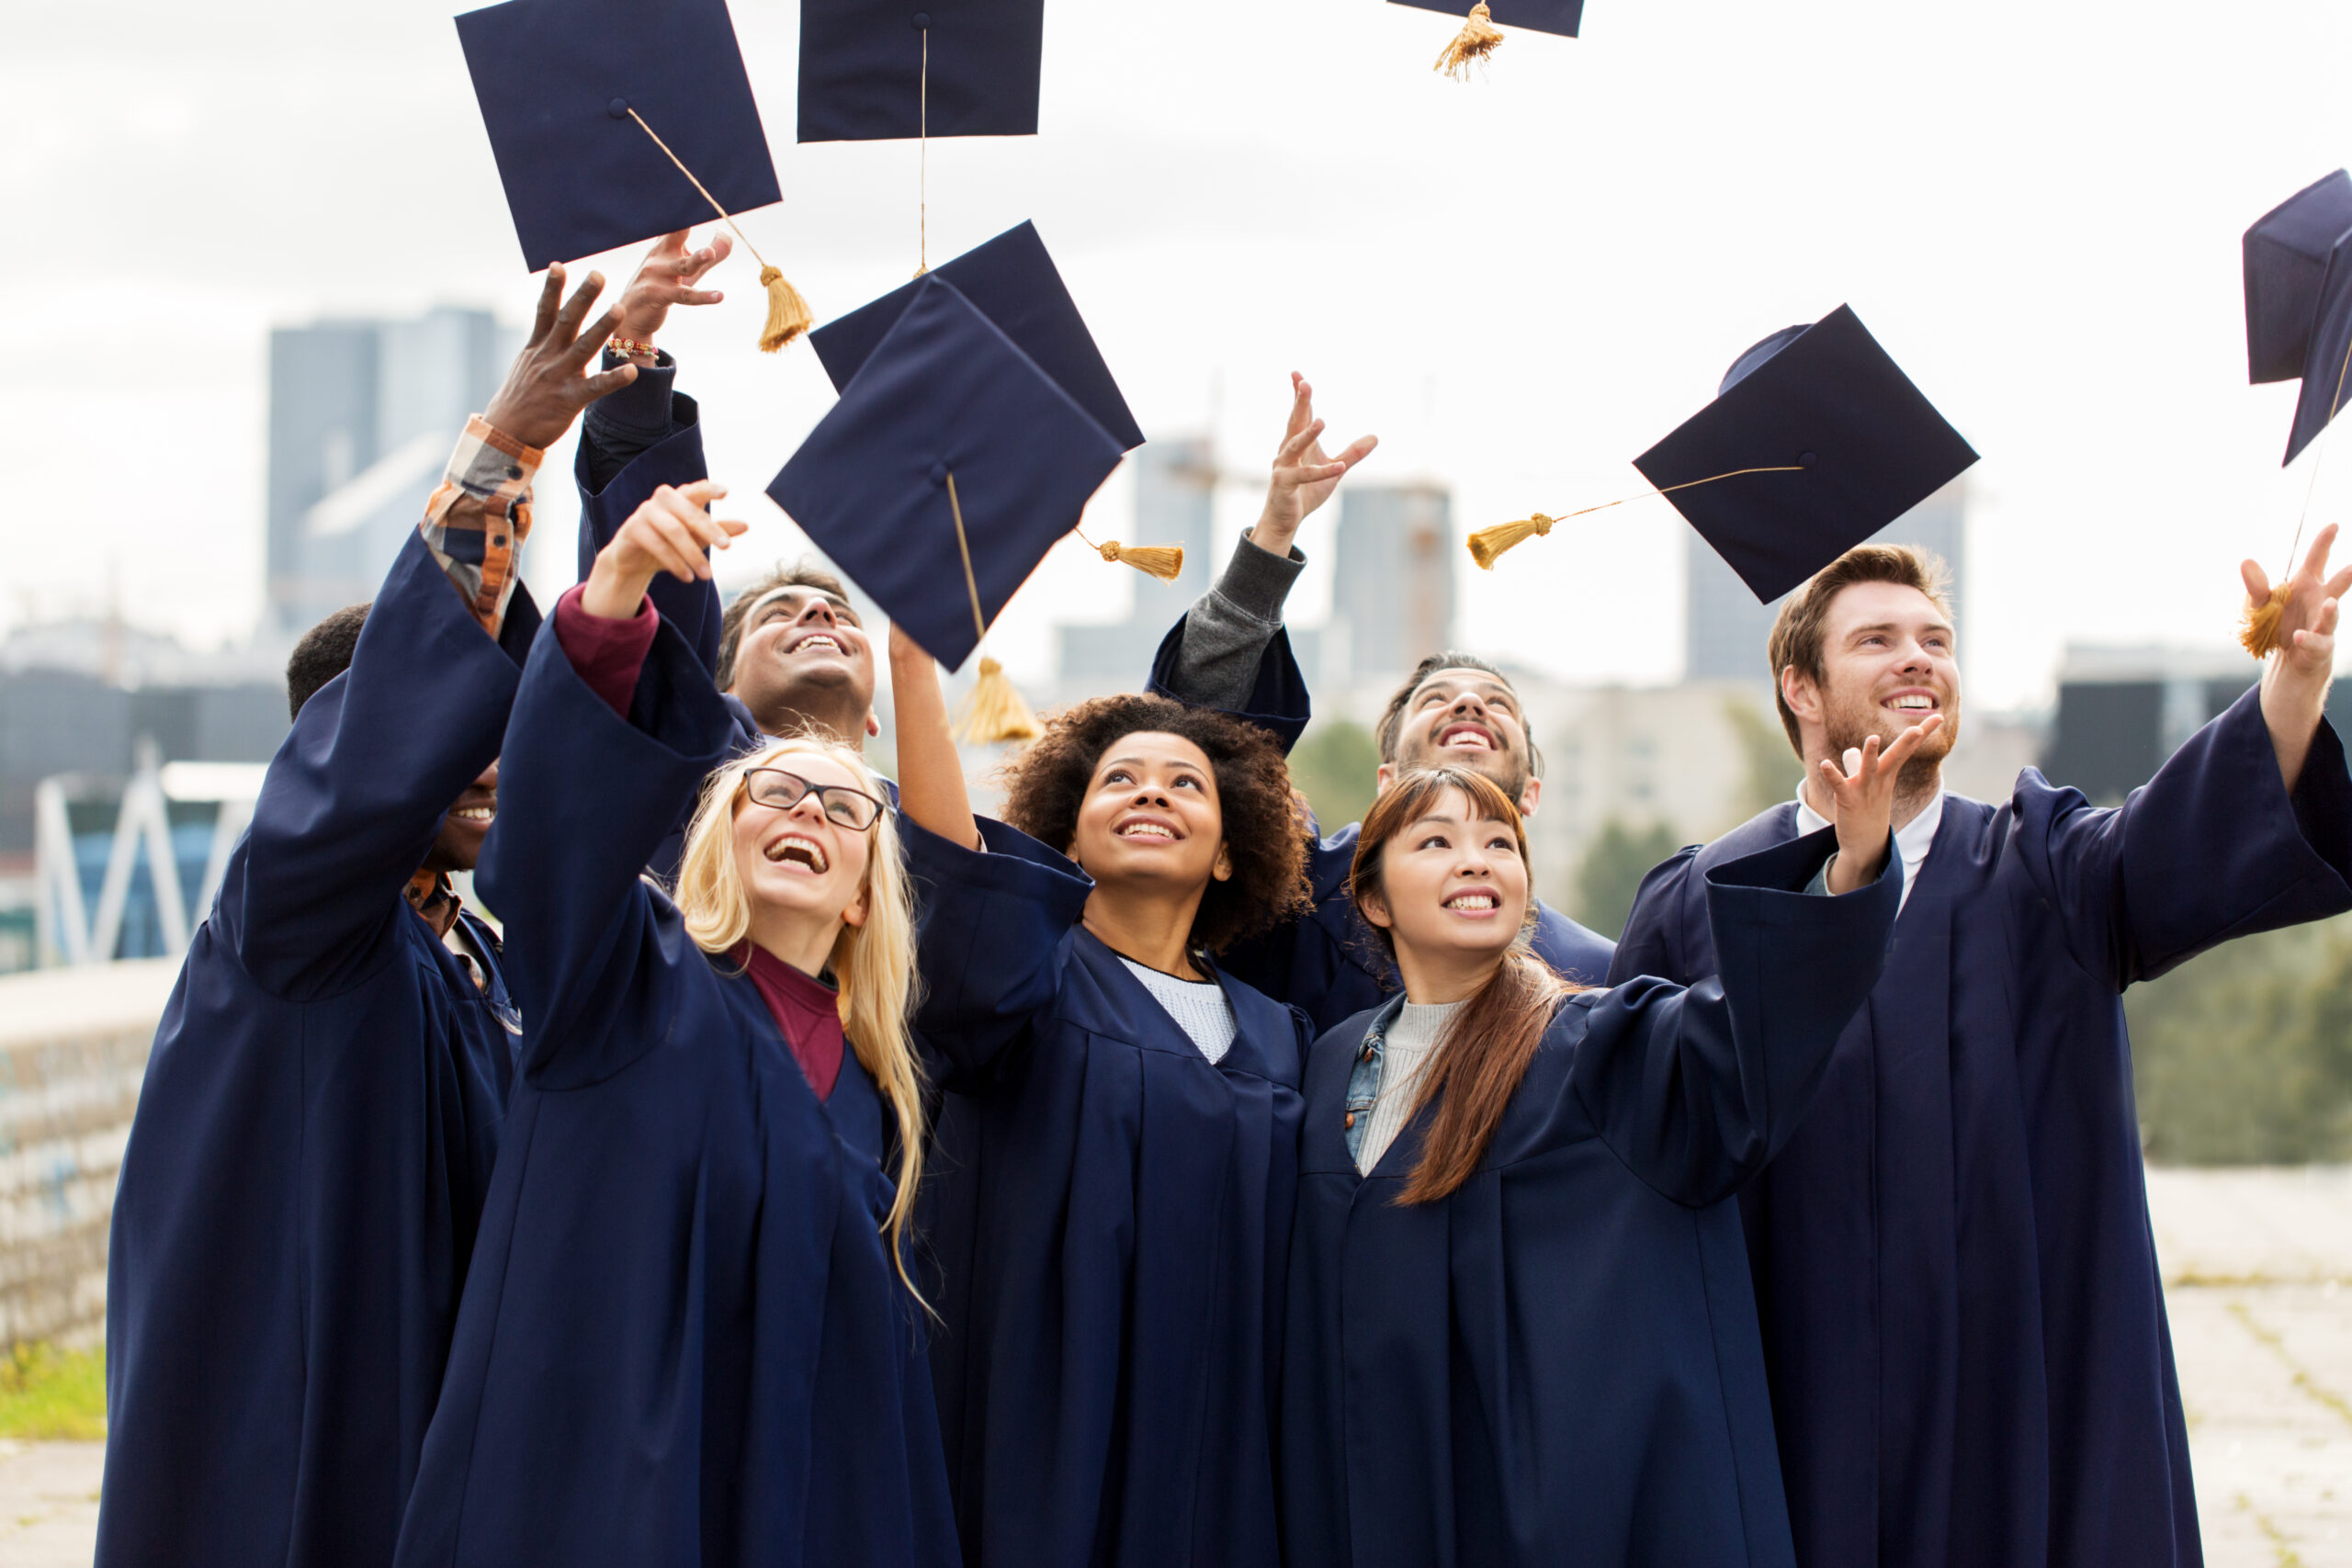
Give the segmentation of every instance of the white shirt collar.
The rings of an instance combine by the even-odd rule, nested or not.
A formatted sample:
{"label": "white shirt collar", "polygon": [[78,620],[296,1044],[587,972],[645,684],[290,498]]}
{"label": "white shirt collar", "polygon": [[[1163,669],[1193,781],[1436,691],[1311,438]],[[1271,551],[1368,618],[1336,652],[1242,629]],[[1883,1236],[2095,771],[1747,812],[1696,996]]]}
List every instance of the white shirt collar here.
{"label": "white shirt collar", "polygon": [[[1894,834],[1896,849],[1902,859],[1905,881],[1900,904],[1906,905],[1940,825],[1946,793],[1940,785],[1928,805]],[[1802,837],[1831,825],[1809,806],[1802,783],[1795,795],[1798,832]]]}

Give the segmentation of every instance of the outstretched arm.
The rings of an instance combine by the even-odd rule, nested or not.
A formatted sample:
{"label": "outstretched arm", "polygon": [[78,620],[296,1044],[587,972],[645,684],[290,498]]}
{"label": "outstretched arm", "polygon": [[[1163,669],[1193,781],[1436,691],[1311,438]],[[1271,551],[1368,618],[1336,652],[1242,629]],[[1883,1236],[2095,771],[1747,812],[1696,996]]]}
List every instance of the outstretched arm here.
{"label": "outstretched arm", "polygon": [[900,808],[906,817],[932,834],[953,844],[977,850],[982,845],[933,657],[895,622],[889,638]]}
{"label": "outstretched arm", "polygon": [[[2262,682],[2261,705],[2287,791],[2295,793],[2322,719],[2332,676],[2333,653],[2341,597],[2352,587],[2352,566],[2329,578],[2326,568],[2338,528],[2333,524],[2321,531],[2301,566],[2287,581],[2288,598],[2278,629],[2278,649],[2267,663]],[[2250,558],[2242,564],[2242,578],[2255,604],[2266,604],[2272,592],[2265,571]]]}

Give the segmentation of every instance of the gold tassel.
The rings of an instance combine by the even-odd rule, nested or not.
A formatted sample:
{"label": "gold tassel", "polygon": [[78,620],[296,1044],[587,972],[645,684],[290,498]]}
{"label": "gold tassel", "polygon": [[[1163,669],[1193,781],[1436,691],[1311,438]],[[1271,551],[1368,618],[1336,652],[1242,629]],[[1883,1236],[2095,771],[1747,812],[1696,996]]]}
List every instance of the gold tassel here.
{"label": "gold tassel", "polygon": [[957,708],[955,731],[958,739],[970,745],[1035,739],[1043,730],[1033,710],[1005,674],[1001,663],[990,656],[981,658],[977,682]]}
{"label": "gold tassel", "polygon": [[2290,597],[2289,584],[2282,582],[2274,589],[2266,602],[2257,606],[2249,599],[2243,609],[2240,634],[2241,644],[2250,655],[2261,660],[2280,646],[2279,629]]}
{"label": "gold tassel", "polygon": [[1173,582],[1182,574],[1184,554],[1182,547],[1126,547],[1114,540],[1098,547],[1099,553],[1106,562],[1127,564],[1160,581]]}
{"label": "gold tassel", "polygon": [[1471,63],[1483,64],[1505,40],[1506,35],[1491,23],[1491,12],[1486,0],[1477,0],[1471,9],[1461,33],[1442,51],[1433,68],[1458,81],[1466,81]]}
{"label": "gold tassel", "polygon": [[763,265],[759,278],[768,292],[768,316],[758,343],[762,352],[775,353],[807,331],[814,320],[806,301],[794,286],[774,265]]}
{"label": "gold tassel", "polygon": [[1557,520],[1539,513],[1526,519],[1492,526],[1474,533],[1468,539],[1469,551],[1479,568],[1490,570],[1498,557],[1529,537],[1547,536]]}

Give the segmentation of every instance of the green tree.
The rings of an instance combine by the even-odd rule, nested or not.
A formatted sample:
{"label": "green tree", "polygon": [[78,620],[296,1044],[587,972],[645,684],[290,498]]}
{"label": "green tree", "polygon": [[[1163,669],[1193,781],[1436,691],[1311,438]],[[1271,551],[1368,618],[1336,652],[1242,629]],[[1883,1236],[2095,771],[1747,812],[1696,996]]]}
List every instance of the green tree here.
{"label": "green tree", "polygon": [[1371,731],[1362,725],[1342,717],[1313,722],[1289,758],[1293,782],[1306,796],[1326,833],[1348,823],[1360,820],[1372,805],[1377,791],[1378,748]]}
{"label": "green tree", "polygon": [[2352,1158],[2352,922],[2338,920],[2232,942],[2125,994],[2125,1008],[2132,1036],[2134,1081],[2143,1144],[2150,1159],[2171,1164],[2290,1164]]}
{"label": "green tree", "polygon": [[1674,854],[1684,842],[1670,825],[1661,822],[1635,830],[1614,818],[1606,820],[1587,849],[1577,871],[1577,919],[1588,927],[1613,939],[1621,935],[1643,877],[1660,862]]}
{"label": "green tree", "polygon": [[1724,825],[1726,829],[1792,797],[1793,782],[1803,771],[1803,764],[1792,752],[1781,726],[1755,704],[1736,696],[1725,696],[1722,711],[1736,740],[1745,767],[1745,780],[1735,821]]}

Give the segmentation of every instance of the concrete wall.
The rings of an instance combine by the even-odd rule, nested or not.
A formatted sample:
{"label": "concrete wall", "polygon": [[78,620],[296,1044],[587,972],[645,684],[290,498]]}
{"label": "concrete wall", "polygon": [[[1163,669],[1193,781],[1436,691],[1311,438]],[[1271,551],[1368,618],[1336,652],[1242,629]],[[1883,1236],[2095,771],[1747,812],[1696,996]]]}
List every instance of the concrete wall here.
{"label": "concrete wall", "polygon": [[71,1345],[96,1343],[104,1332],[107,1231],[117,1177],[153,1034],[180,964],[175,958],[0,976],[0,1346],[46,1339]]}

